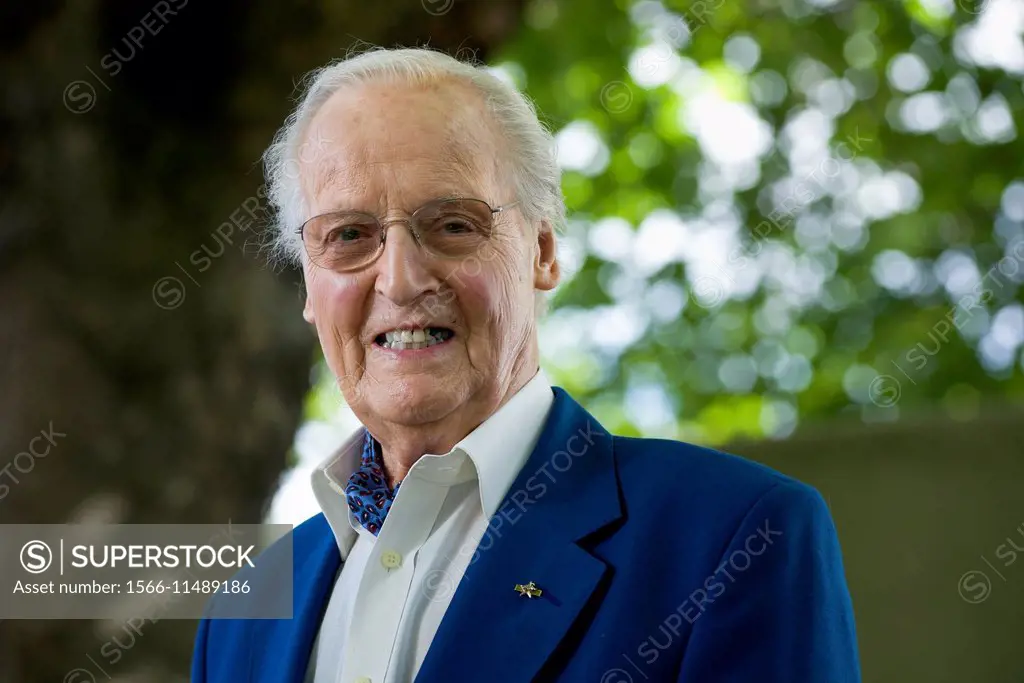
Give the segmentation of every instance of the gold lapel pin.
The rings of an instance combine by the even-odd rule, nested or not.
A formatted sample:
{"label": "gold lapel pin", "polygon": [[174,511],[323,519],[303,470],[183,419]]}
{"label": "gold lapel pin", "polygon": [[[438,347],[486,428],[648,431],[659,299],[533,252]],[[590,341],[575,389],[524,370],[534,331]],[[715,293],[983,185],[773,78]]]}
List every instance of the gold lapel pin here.
{"label": "gold lapel pin", "polygon": [[530,598],[541,596],[542,590],[538,588],[534,582],[532,581],[524,585],[522,584],[516,584],[514,588],[519,594],[520,596],[524,596]]}

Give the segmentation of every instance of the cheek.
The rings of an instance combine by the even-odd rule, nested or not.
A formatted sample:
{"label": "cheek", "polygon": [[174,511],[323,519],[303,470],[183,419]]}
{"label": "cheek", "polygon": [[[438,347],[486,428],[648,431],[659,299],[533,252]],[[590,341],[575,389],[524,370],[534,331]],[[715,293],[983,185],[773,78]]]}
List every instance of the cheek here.
{"label": "cheek", "polygon": [[517,324],[522,315],[523,301],[532,295],[524,290],[524,286],[532,291],[530,280],[524,280],[520,265],[513,257],[496,257],[491,262],[467,263],[460,268],[458,298],[460,307],[470,326],[491,336],[497,331],[504,338]]}
{"label": "cheek", "polygon": [[365,299],[365,287],[358,279],[335,274],[327,276],[315,277],[308,281],[307,292],[314,313],[317,330],[322,340],[335,340],[345,341],[358,336],[362,322],[361,313]]}
{"label": "cheek", "polygon": [[482,273],[474,275],[464,273],[460,277],[459,284],[456,294],[458,307],[472,330],[486,325],[495,315],[496,309],[500,304],[500,298],[496,289],[496,279],[488,273]]}

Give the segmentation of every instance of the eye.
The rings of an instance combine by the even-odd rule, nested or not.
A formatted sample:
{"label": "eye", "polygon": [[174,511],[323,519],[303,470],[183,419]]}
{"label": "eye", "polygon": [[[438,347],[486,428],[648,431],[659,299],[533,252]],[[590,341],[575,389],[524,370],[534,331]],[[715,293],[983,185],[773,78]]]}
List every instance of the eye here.
{"label": "eye", "polygon": [[325,245],[336,244],[347,244],[367,239],[372,239],[372,235],[374,231],[373,226],[349,223],[335,226],[328,230],[323,241]]}
{"label": "eye", "polygon": [[441,224],[443,231],[448,234],[463,234],[475,232],[475,228],[470,222],[458,217],[451,216],[442,218]]}
{"label": "eye", "polygon": [[361,235],[360,231],[356,228],[350,226],[348,227],[342,227],[331,230],[326,239],[327,243],[338,241],[344,242],[358,239]]}
{"label": "eye", "polygon": [[463,236],[476,234],[480,232],[480,228],[472,217],[463,212],[448,210],[428,219],[426,227],[428,231],[438,236]]}

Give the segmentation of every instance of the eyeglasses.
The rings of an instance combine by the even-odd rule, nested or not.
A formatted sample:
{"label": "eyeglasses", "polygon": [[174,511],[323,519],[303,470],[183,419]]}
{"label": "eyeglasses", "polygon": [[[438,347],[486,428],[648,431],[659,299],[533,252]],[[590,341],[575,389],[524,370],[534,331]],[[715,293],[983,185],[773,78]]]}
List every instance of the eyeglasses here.
{"label": "eyeglasses", "polygon": [[463,198],[447,198],[432,201],[420,207],[407,219],[397,219],[383,223],[374,215],[356,211],[335,211],[310,218],[298,230],[310,261],[322,268],[337,271],[348,271],[363,268],[374,262],[384,250],[388,227],[394,223],[406,223],[416,241],[424,251],[433,256],[443,258],[458,258],[467,256],[478,250],[489,241],[493,232],[495,215],[518,204],[518,200],[494,209],[483,200]]}

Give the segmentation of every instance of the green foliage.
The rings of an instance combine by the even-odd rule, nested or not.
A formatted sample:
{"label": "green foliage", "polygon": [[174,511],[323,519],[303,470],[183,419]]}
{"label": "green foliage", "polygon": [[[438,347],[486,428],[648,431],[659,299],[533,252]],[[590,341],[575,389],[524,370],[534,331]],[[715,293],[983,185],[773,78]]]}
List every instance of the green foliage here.
{"label": "green foliage", "polygon": [[[565,172],[564,187],[572,221],[562,241],[575,256],[572,277],[561,286],[541,340],[576,333],[578,353],[549,352],[544,364],[557,382],[576,394],[611,428],[626,433],[657,433],[715,443],[742,437],[785,436],[797,423],[848,414],[870,420],[894,419],[901,413],[940,409],[961,420],[977,411],[978,399],[1024,401],[1020,287],[1024,266],[1024,186],[1007,191],[1023,174],[1018,132],[1023,125],[1022,66],[974,59],[953,44],[1003,6],[992,0],[984,8],[964,0],[944,13],[940,2],[835,2],[712,0],[668,3],[578,0],[537,0],[528,8],[524,30],[492,62],[517,77],[564,145],[570,145],[567,130],[582,130],[604,150]],[[595,228],[615,217],[632,233],[624,253],[610,255],[596,242],[608,236]],[[606,343],[594,338],[628,329],[621,315],[636,322],[640,333]],[[740,241],[716,252],[708,235],[717,231]],[[770,134],[762,150],[751,155],[742,145],[757,144],[756,124]],[[678,219],[657,230],[647,223],[667,212]],[[678,315],[660,316],[674,297],[683,303]]]}

